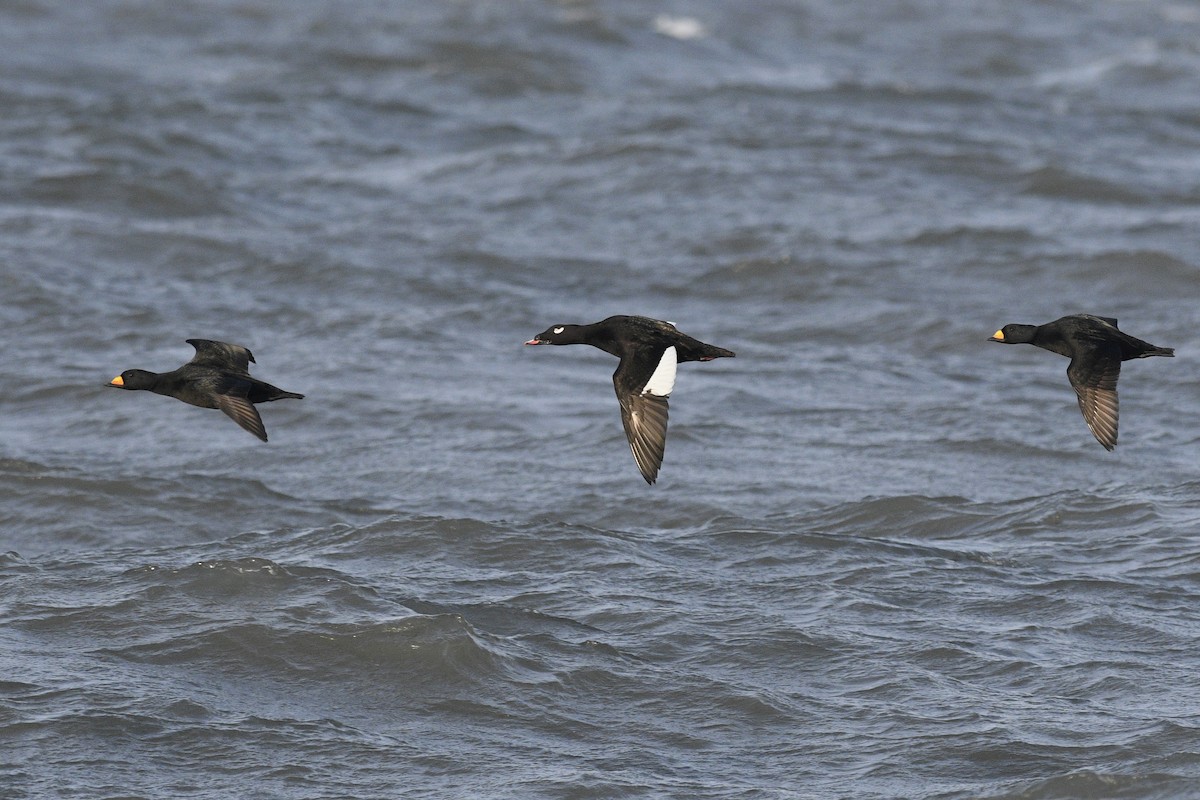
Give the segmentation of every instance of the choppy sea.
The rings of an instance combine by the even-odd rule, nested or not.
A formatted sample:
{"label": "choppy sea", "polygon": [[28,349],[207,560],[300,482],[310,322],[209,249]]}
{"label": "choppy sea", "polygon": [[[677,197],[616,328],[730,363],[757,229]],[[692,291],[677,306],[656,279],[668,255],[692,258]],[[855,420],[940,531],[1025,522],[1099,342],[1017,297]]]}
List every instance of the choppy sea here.
{"label": "choppy sea", "polygon": [[[1200,779],[1200,5],[1179,1],[433,0],[418,2],[12,0],[0,12],[0,799],[39,798],[685,798],[689,800],[1197,798]],[[641,481],[623,436],[608,355],[590,348],[522,348],[522,342],[555,323],[596,321],[613,313],[659,317],[738,356],[679,368],[665,462],[655,487]],[[1086,431],[1059,355],[985,341],[1002,324],[1044,322],[1085,310],[1178,354],[1124,365],[1120,446],[1109,454]],[[217,412],[103,386],[125,368],[169,370],[191,357],[188,337],[238,342],[255,352],[254,375],[307,397],[261,406],[271,442],[262,444]]]}

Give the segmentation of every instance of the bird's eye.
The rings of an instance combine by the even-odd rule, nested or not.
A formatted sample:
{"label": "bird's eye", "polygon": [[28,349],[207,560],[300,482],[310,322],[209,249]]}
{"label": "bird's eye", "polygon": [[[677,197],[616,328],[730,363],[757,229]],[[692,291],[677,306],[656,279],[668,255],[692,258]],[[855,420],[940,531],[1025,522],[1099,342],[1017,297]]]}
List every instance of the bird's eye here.
{"label": "bird's eye", "polygon": [[554,327],[552,333],[556,334],[560,334],[564,331],[564,327],[563,326]]}

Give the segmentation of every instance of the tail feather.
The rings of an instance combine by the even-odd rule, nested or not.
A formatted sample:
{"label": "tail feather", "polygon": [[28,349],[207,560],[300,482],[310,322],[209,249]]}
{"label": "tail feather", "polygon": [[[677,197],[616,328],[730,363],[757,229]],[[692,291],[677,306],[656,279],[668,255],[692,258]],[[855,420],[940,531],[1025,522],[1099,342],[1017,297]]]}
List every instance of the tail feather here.
{"label": "tail feather", "polygon": [[681,346],[677,345],[678,362],[693,361],[708,361],[722,357],[734,357],[735,353],[730,350],[700,342],[688,342]]}

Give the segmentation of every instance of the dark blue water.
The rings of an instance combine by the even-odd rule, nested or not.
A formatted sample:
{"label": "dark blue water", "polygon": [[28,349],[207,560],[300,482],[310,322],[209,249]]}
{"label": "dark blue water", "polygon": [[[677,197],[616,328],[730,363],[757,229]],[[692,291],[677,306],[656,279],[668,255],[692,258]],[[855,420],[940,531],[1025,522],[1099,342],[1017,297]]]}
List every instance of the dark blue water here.
{"label": "dark blue water", "polygon": [[[1187,2],[585,2],[20,2],[0,7],[0,376],[0,798],[938,798],[1194,798],[1200,775],[1200,539],[1196,285],[1200,272],[1200,9]],[[607,354],[588,348],[522,348],[546,326],[622,313],[660,317],[738,357],[680,366],[664,467],[655,487],[642,482],[623,437]],[[1119,448],[1107,454],[1083,425],[1059,355],[985,341],[1006,322],[1043,322],[1083,310],[1178,354],[1124,365]],[[217,412],[103,386],[125,368],[170,369],[191,357],[190,337],[239,342],[255,352],[254,374],[307,397],[260,407],[271,441],[261,444]]]}

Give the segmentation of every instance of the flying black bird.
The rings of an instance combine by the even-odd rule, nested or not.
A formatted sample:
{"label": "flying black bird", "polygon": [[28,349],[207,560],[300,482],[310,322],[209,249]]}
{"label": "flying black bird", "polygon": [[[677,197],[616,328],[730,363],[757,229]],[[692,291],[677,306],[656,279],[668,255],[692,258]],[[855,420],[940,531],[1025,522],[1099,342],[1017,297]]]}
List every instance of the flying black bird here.
{"label": "flying black bird", "polygon": [[613,382],[620,405],[624,428],[636,462],[643,477],[650,485],[655,482],[664,454],[668,416],[668,397],[674,385],[677,363],[691,361],[708,361],[720,357],[734,357],[732,351],[703,343],[678,331],[672,323],[636,316],[613,316],[599,322],[586,325],[554,325],[524,344],[529,345],[546,345],[589,344],[618,357],[620,362],[613,376]]}
{"label": "flying black bird", "polygon": [[1066,374],[1077,395],[1078,403],[1086,423],[1098,442],[1110,451],[1116,446],[1118,431],[1118,406],[1117,383],[1122,361],[1153,356],[1173,357],[1174,349],[1154,346],[1118,330],[1117,319],[1084,314],[1066,316],[1044,325],[1009,324],[997,331],[989,340],[1010,344],[1027,343],[1071,358]]}
{"label": "flying black bird", "polygon": [[157,394],[173,397],[191,405],[207,408],[218,408],[242,427],[265,442],[268,437],[260,416],[254,404],[289,398],[302,399],[305,395],[285,391],[249,375],[249,363],[256,361],[250,351],[242,346],[204,339],[187,339],[197,352],[191,361],[170,372],[156,373],[138,369],[126,370],[106,385],[129,390],[147,390]]}

